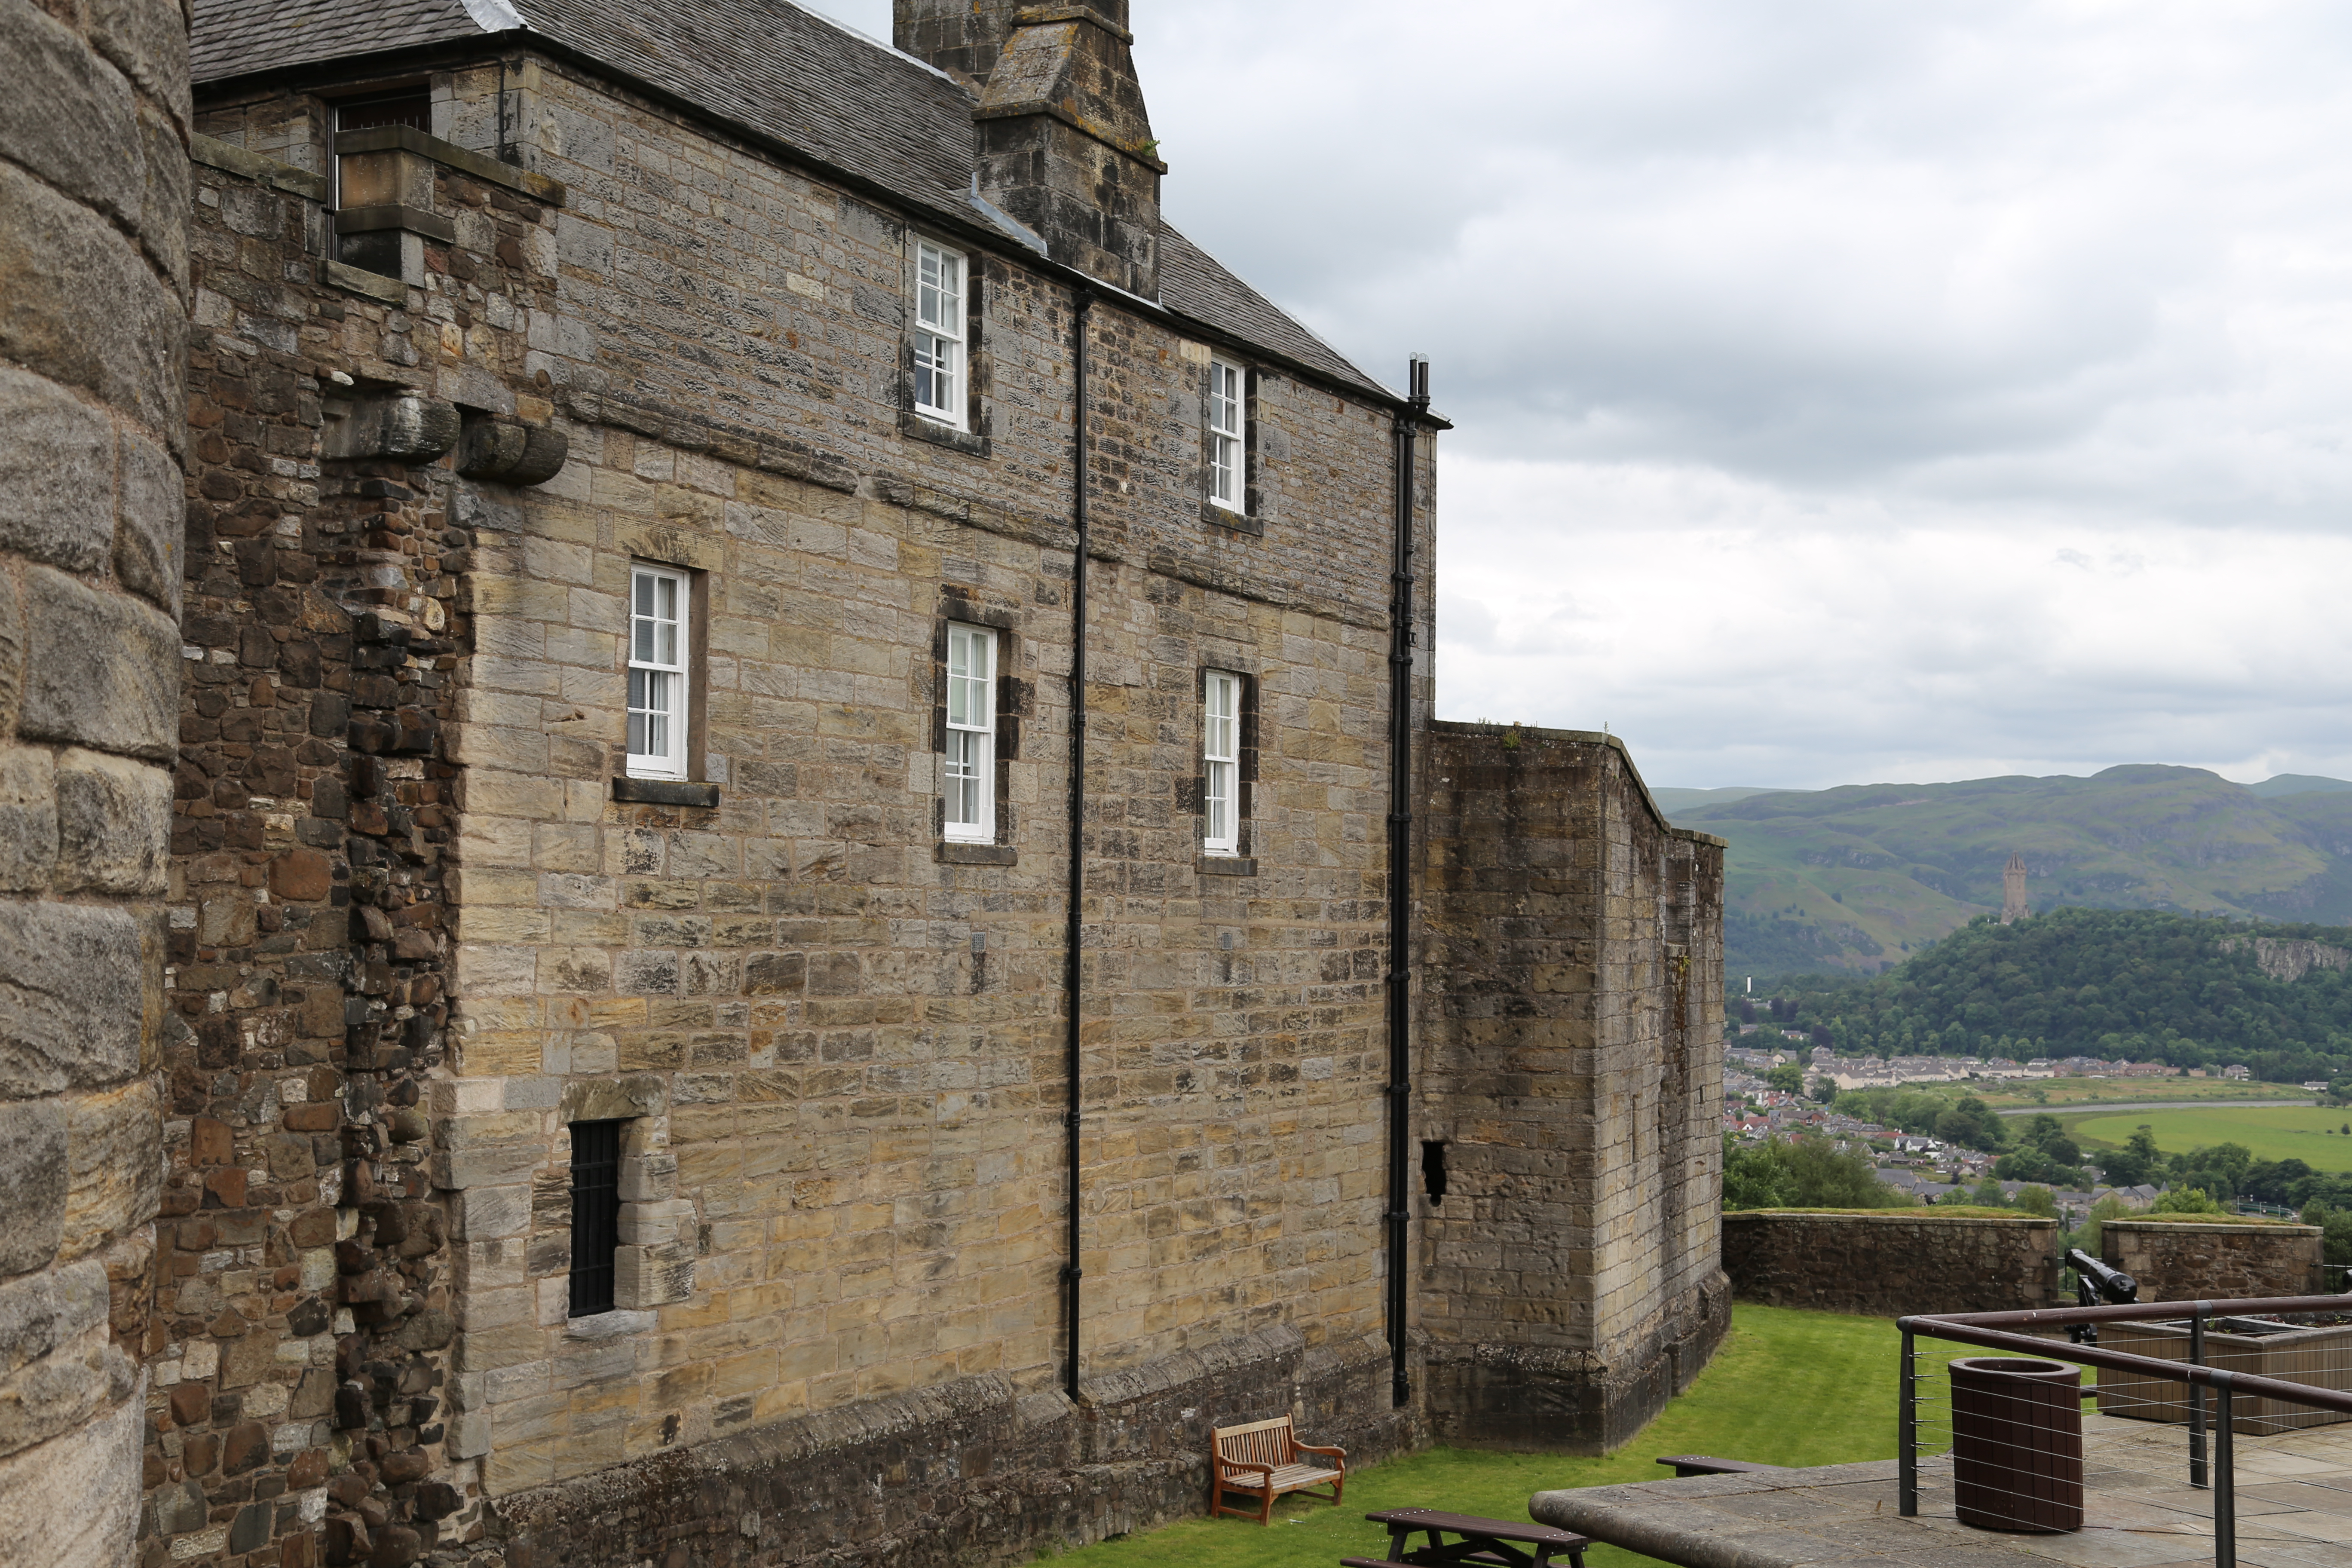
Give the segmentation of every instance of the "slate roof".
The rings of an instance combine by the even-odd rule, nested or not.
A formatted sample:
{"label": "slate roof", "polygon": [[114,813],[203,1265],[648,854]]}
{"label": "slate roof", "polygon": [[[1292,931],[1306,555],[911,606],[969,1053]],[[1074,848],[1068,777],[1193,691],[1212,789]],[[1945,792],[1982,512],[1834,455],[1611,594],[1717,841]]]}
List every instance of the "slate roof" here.
{"label": "slate roof", "polygon": [[[987,220],[972,207],[974,98],[954,80],[920,61],[782,0],[194,0],[191,72],[198,87],[336,61],[488,38],[519,24],[558,47],[866,181],[910,205],[969,223]],[[1172,312],[1388,402],[1391,394],[1173,228],[1162,224],[1160,252],[1161,305]]]}

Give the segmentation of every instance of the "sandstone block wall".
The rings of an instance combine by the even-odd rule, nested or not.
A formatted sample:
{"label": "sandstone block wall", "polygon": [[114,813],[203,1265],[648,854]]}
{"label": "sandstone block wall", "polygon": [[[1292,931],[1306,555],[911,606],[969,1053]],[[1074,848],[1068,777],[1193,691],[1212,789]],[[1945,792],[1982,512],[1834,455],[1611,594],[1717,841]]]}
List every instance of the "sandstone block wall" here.
{"label": "sandstone block wall", "polygon": [[2132,1219],[2107,1221],[2101,1227],[2101,1259],[2135,1276],[2142,1300],[2185,1300],[2264,1298],[2324,1293],[2324,1235],[2317,1226],[2284,1224],[2225,1225],[2168,1220]]}
{"label": "sandstone block wall", "polygon": [[[1665,826],[1618,742],[1603,735],[1443,722],[1432,728],[1421,773],[1426,838],[1421,929],[1423,1188],[1419,1200],[1421,1309],[1433,1429],[1451,1441],[1600,1450],[1623,1441],[1702,1367],[1727,1324],[1727,1294],[1718,1260],[1722,844]],[[1429,1180],[1442,1163],[1447,1190],[1438,1200]]]}
{"label": "sandstone block wall", "polygon": [[0,105],[0,1563],[110,1568],[131,1559],[141,1490],[140,1444],[160,1131],[154,1074],[176,673],[187,258],[184,241],[188,104],[185,21],[177,5],[129,0],[111,6],[0,9],[0,58],[9,61]]}
{"label": "sandstone block wall", "polygon": [[1864,1212],[1801,1214],[1746,1211],[1723,1215],[1723,1261],[1738,1299],[1778,1306],[1888,1317],[1910,1314],[2029,1310],[2071,1304],[2060,1292],[2057,1221],[2036,1217],[1990,1218],[1880,1215]]}

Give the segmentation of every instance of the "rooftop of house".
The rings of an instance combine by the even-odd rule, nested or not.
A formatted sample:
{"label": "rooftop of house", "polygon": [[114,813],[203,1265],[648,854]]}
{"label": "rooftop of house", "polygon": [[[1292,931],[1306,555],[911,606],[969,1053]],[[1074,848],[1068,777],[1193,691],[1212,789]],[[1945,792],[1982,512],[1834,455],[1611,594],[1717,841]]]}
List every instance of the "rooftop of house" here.
{"label": "rooftop of house", "polygon": [[[976,200],[975,96],[933,66],[784,0],[382,0],[358,6],[342,0],[194,0],[190,68],[200,97],[371,61],[533,47],[580,62],[884,193],[910,208],[1022,239],[1019,231]],[[1215,334],[1256,348],[1328,381],[1392,405],[1401,399],[1172,227],[1161,225],[1160,307]]]}

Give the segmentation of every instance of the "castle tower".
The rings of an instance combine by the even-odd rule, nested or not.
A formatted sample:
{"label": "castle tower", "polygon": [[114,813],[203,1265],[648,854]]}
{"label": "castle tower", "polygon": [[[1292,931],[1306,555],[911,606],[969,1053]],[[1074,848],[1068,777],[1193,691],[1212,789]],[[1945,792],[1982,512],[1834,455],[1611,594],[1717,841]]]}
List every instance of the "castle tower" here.
{"label": "castle tower", "polygon": [[2004,867],[2004,897],[2000,922],[2005,926],[2031,914],[2026,900],[2025,888],[2027,867],[2021,854],[2013,853]]}

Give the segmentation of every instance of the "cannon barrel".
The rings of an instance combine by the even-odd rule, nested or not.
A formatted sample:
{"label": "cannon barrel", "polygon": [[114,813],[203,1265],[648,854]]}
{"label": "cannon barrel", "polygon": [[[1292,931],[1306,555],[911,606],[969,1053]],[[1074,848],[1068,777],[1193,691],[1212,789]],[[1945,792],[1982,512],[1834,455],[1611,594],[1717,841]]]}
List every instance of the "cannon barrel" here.
{"label": "cannon barrel", "polygon": [[2106,1304],[2132,1304],[2137,1300],[2137,1282],[2133,1276],[2111,1266],[2078,1247],[2067,1250],[2066,1260],[2075,1269],[2080,1279]]}

